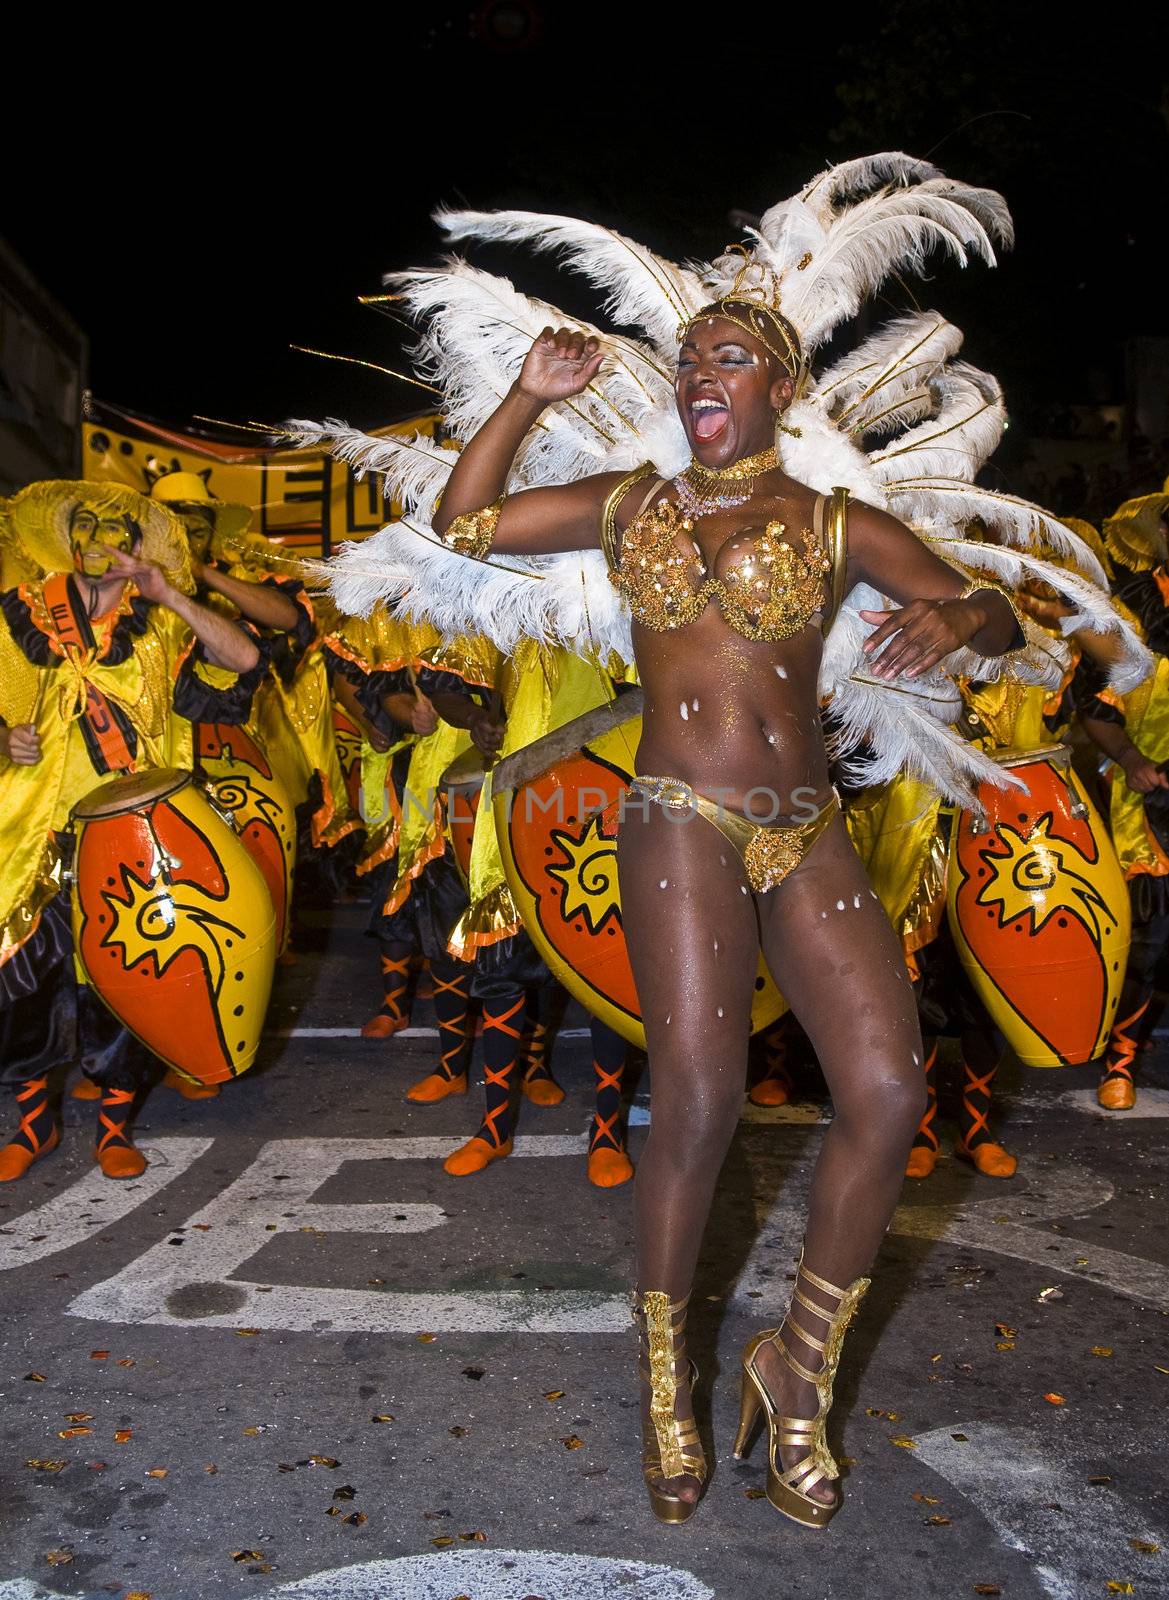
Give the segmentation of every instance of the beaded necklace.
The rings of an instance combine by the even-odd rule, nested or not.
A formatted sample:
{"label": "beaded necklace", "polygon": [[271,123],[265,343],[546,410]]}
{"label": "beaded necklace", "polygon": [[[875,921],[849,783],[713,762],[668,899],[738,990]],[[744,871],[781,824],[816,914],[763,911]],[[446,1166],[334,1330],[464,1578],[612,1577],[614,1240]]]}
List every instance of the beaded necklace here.
{"label": "beaded necklace", "polygon": [[[693,458],[685,470],[672,481],[685,516],[698,518],[745,504],[751,499],[757,479],[778,466],[777,452],[774,446],[763,451],[741,459],[724,468],[708,468]],[[745,492],[717,491],[714,487],[720,483],[745,483]]]}

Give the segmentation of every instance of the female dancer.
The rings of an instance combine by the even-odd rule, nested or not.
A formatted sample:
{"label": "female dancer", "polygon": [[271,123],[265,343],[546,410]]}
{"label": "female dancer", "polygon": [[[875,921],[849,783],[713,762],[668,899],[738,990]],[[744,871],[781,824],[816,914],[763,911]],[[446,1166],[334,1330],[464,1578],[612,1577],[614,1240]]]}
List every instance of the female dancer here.
{"label": "female dancer", "polygon": [[707,1471],[693,1417],[684,1312],[718,1173],[739,1116],[746,1072],[750,1004],[759,948],[821,1060],[836,1108],[813,1175],[806,1237],[792,1303],[781,1328],[755,1336],[744,1351],[740,1454],[761,1411],[771,1443],[768,1495],[775,1507],[809,1526],[824,1526],[840,1504],[824,1430],[842,1338],[893,1210],[925,1096],[916,1012],[897,942],[850,843],[829,778],[816,686],[823,637],[843,594],[861,581],[896,599],[901,609],[860,613],[874,628],[865,647],[873,678],[917,677],[961,645],[995,656],[1023,643],[1012,605],[994,584],[968,583],[893,516],[858,502],[846,516],[844,491],[827,500],[783,472],[773,443],[804,366],[796,332],[777,311],[732,296],[704,308],[684,326],[674,392],[694,460],[670,485],[648,467],[504,495],[515,454],[548,405],[584,393],[603,363],[599,340],[564,328],[537,336],[510,391],[457,458],[432,526],[450,547],[475,556],[602,548],[634,618],[633,643],[646,701],[635,806],[628,807],[618,843],[624,922],[648,1038],[654,1120],[636,1180],[637,1304],[645,1350],[644,1474],[655,1514],[667,1522],[685,1521],[701,1495]]}

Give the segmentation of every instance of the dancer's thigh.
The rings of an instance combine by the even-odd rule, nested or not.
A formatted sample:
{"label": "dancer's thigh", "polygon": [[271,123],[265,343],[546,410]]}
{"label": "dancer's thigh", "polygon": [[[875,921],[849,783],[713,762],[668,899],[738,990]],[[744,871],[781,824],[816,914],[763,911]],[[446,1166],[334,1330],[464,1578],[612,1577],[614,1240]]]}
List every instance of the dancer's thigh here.
{"label": "dancer's thigh", "polygon": [[872,1089],[881,1081],[913,1082],[915,1092],[921,1077],[921,1041],[915,1003],[897,938],[850,841],[842,819],[834,821],[802,864],[774,891],[759,897],[763,949],[772,975],[810,1039],[825,1072],[838,1112],[845,1109],[852,1089]]}
{"label": "dancer's thigh", "polygon": [[759,951],[758,923],[739,856],[720,833],[699,815],[676,821],[651,804],[644,819],[635,811],[622,823],[618,855],[624,926],[657,1090],[665,1067],[745,1074],[750,1010]]}

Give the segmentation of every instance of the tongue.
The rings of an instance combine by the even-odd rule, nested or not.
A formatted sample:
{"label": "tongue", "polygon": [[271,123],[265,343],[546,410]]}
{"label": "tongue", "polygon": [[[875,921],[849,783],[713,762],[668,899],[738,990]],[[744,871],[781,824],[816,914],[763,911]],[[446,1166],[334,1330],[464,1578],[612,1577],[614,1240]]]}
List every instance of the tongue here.
{"label": "tongue", "polygon": [[694,414],[693,428],[695,436],[701,440],[708,440],[716,436],[723,429],[729,412],[722,408],[703,408]]}

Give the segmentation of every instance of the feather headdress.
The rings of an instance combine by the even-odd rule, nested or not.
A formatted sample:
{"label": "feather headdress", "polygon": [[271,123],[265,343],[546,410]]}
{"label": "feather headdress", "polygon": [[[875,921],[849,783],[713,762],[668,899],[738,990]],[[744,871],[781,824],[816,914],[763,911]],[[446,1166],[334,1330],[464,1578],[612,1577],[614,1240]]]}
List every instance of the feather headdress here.
{"label": "feather headdress", "polygon": [[[1016,584],[1031,574],[1054,584],[1074,608],[1064,630],[1084,627],[1121,636],[1113,684],[1129,688],[1147,672],[1150,658],[1108,602],[1098,556],[1075,531],[1036,505],[978,485],[977,476],[1001,437],[1007,416],[996,380],[957,359],[962,333],[934,311],[893,318],[813,381],[810,356],[891,274],[921,271],[931,253],[994,265],[996,247],[1012,242],[1011,219],[1001,195],[950,180],[930,164],[894,151],[838,164],[765,213],[746,243],[709,262],[670,262],[640,243],[596,223],[523,211],[442,211],[436,219],[450,240],[506,241],[553,253],[600,292],[607,326],[584,324],[457,257],[432,270],[395,274],[386,281],[422,330],[415,353],[420,373],[443,394],[446,426],[456,442],[466,442],[492,414],[542,327],[572,321],[602,339],[606,360],[585,393],[547,408],[516,454],[508,489],[561,483],[650,461],[664,478],[676,476],[690,456],[672,396],[678,331],[706,305],[732,296],[778,312],[798,342],[802,379],[780,440],[784,470],[818,492],[839,485],[906,522],[958,570]],[[373,439],[338,422],[291,424],[292,437],[385,476],[386,490],[406,508],[401,521],[340,552],[323,570],[340,607],[363,613],[390,599],[446,633],[483,632],[506,652],[526,635],[589,653],[598,649],[631,658],[629,616],[607,577],[601,552],[475,561],[446,548],[428,526],[457,450],[425,439]],[[1055,686],[1068,663],[1067,647],[1028,623],[1028,647],[1005,662],[962,650],[920,680],[877,681],[865,672],[865,609],[886,609],[886,597],[860,584],[846,599],[826,642],[819,687],[832,701],[837,747],[863,781],[909,770],[952,798],[967,798],[974,780],[1013,781],[951,729],[959,710],[956,673],[993,680],[1007,669],[1025,681]],[[985,541],[967,536],[973,521],[987,530]],[[1043,562],[1039,550],[1058,554],[1059,568]]]}

